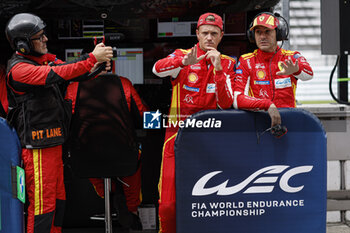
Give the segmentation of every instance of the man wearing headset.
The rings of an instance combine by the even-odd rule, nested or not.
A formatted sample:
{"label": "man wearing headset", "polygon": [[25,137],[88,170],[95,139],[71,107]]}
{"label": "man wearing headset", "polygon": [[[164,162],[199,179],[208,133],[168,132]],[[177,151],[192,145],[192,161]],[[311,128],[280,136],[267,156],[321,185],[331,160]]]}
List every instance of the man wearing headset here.
{"label": "man wearing headset", "polygon": [[313,72],[310,66],[304,57],[298,51],[293,51],[285,50],[278,46],[277,41],[282,41],[287,39],[288,35],[288,27],[287,23],[283,24],[280,20],[282,17],[267,12],[263,12],[255,17],[248,31],[248,37],[251,42],[256,44],[258,49],[253,52],[241,56],[237,66],[234,87],[234,107],[242,109],[260,109],[267,110],[270,114],[273,126],[281,123],[280,115],[276,108],[292,107],[296,107],[295,93],[298,80],[306,81],[313,78]]}
{"label": "man wearing headset", "polygon": [[107,70],[110,66],[109,62],[113,55],[112,48],[99,43],[92,52],[73,62],[67,63],[57,59],[55,55],[48,53],[47,43],[48,39],[44,32],[46,25],[38,16],[26,13],[14,15],[9,21],[5,30],[7,38],[12,48],[16,51],[8,62],[7,73],[8,109],[5,109],[10,124],[14,126],[20,139],[22,147],[22,156],[26,178],[26,185],[29,202],[28,210],[27,233],[60,233],[63,220],[65,197],[65,190],[63,176],[62,145],[67,137],[70,120],[74,106],[79,81],[91,78],[88,74],[94,71],[100,62],[107,62]]}

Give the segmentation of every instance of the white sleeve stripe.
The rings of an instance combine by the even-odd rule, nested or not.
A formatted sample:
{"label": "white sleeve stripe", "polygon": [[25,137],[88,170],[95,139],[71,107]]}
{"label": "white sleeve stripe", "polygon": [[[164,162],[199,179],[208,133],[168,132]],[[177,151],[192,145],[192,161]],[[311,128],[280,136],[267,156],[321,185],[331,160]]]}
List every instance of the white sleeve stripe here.
{"label": "white sleeve stripe", "polygon": [[182,68],[180,67],[170,70],[162,72],[157,72],[154,64],[152,71],[154,74],[160,77],[173,76],[171,77],[176,78],[179,73],[180,72]]}
{"label": "white sleeve stripe", "polygon": [[226,78],[226,84],[228,88],[229,93],[230,93],[232,99],[233,94],[233,90],[232,89],[230,75],[227,75],[225,72],[224,74]]}
{"label": "white sleeve stripe", "polygon": [[249,94],[250,80],[250,75],[247,79],[246,85],[244,91],[244,93],[247,97]]}
{"label": "white sleeve stripe", "polygon": [[236,91],[234,93],[233,103],[233,107],[236,109],[238,109],[237,99],[238,95],[242,94],[240,93],[242,92]]}
{"label": "white sleeve stripe", "polygon": [[307,81],[312,79],[313,77],[313,75],[308,74],[303,71],[300,71],[302,72],[298,75],[294,75],[294,77],[303,81]]}

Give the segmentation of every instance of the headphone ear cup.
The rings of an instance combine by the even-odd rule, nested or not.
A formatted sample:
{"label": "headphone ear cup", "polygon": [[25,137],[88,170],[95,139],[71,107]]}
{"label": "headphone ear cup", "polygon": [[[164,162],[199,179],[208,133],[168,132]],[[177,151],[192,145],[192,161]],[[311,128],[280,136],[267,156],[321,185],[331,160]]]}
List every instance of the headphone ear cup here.
{"label": "headphone ear cup", "polygon": [[255,43],[255,39],[254,30],[252,31],[248,29],[247,32],[247,36],[250,43]]}
{"label": "headphone ear cup", "polygon": [[30,47],[27,41],[21,40],[20,40],[16,42],[16,50],[21,53],[24,54],[29,54],[30,52]]}
{"label": "headphone ear cup", "polygon": [[281,40],[288,40],[288,30],[289,30],[287,25],[283,25],[281,28],[280,32],[281,36]]}
{"label": "headphone ear cup", "polygon": [[282,36],[280,27],[279,25],[276,29],[276,39],[277,41],[281,41],[282,40]]}
{"label": "headphone ear cup", "polygon": [[276,29],[276,40],[279,41],[287,40],[288,38],[288,34],[287,30],[288,30],[286,26],[282,25],[279,25]]}
{"label": "headphone ear cup", "polygon": [[285,22],[282,22],[281,17],[281,15],[278,20],[279,20],[280,23],[279,24],[276,29],[276,40],[279,41],[287,40],[288,38],[288,33],[289,29]]}

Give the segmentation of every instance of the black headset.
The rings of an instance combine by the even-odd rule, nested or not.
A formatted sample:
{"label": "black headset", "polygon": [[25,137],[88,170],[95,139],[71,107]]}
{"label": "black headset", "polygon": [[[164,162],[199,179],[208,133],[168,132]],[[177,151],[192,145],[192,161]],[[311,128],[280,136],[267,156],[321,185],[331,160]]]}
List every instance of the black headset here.
{"label": "black headset", "polygon": [[31,37],[46,27],[46,25],[41,18],[33,14],[29,13],[20,13],[13,16],[8,22],[5,31],[6,36],[12,48],[21,53],[25,54],[29,54],[33,51],[33,46],[31,42]]}
{"label": "black headset", "polygon": [[24,38],[20,39],[14,42],[15,47],[16,51],[17,51],[23,54],[27,54],[26,55],[30,53],[32,48],[31,42],[26,39],[27,38]]}
{"label": "black headset", "polygon": [[276,39],[277,41],[281,41],[288,40],[289,32],[289,26],[287,20],[279,14],[277,13],[265,12],[261,12],[253,18],[253,21],[251,22],[247,31],[247,36],[250,42],[252,43],[256,43],[255,38],[255,34],[254,30],[251,31],[250,29],[253,25],[254,20],[258,17],[263,14],[267,14],[272,16],[279,21],[277,22],[279,22],[276,28]]}

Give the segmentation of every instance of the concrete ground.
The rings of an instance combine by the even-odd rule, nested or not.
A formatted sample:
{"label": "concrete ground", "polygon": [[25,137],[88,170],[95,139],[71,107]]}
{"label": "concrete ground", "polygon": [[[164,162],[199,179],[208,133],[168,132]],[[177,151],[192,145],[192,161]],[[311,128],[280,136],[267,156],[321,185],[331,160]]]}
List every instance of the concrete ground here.
{"label": "concrete ground", "polygon": [[327,226],[327,233],[350,233],[350,229],[349,225],[341,223],[328,223]]}

